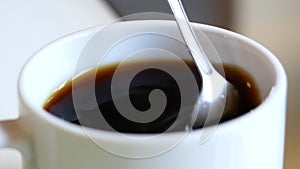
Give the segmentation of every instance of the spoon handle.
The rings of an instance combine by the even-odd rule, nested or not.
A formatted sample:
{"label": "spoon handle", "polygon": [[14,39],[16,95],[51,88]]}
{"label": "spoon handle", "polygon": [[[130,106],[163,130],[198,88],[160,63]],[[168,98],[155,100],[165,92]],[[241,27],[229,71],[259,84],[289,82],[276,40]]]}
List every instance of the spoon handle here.
{"label": "spoon handle", "polygon": [[204,74],[209,75],[213,73],[213,68],[204,51],[200,45],[191,26],[189,22],[189,20],[186,14],[183,6],[181,0],[168,0],[168,2],[172,10],[174,15],[177,22],[177,24],[185,42],[191,54],[192,55],[197,67],[201,74]]}

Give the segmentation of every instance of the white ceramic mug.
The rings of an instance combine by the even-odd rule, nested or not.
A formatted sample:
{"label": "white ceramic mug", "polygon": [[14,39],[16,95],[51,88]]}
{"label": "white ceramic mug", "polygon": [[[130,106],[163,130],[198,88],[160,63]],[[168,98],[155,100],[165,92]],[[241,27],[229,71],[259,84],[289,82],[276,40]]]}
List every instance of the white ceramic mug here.
{"label": "white ceramic mug", "polygon": [[[25,65],[19,78],[19,96],[20,110],[30,129],[33,142],[37,168],[44,169],[55,169],[110,168],[146,169],[165,168],[180,169],[184,168],[227,169],[283,169],[286,106],[287,80],[283,67],[272,53],[262,46],[250,39],[238,34],[222,29],[210,26],[198,24],[193,24],[195,31],[203,30],[214,45],[224,63],[240,66],[253,76],[258,85],[263,101],[258,107],[249,112],[230,121],[219,124],[218,127],[206,141],[200,143],[200,136],[204,131],[209,131],[210,127],[195,130],[189,133],[181,132],[164,133],[159,135],[134,134],[126,135],[118,133],[86,128],[81,127],[62,120],[46,112],[42,107],[47,98],[64,82],[73,77],[78,67],[78,62],[86,62],[78,70],[83,70],[89,67],[97,66],[99,58],[90,57],[83,59],[82,50],[86,51],[87,42],[102,28],[97,27],[74,33],[58,40],[48,45],[36,53]],[[121,36],[139,32],[138,37],[127,41],[106,53],[109,57],[102,63],[106,64],[122,61],[122,58],[114,54],[126,54],[147,47],[151,48],[159,46],[163,49],[172,51],[177,55],[187,52],[184,46],[178,46],[173,38],[164,38],[156,33],[171,35],[180,39],[180,35],[175,22],[171,21],[148,21],[134,21],[115,23],[111,25],[96,36],[102,36],[103,45],[97,46],[97,50],[89,49],[90,52],[101,52],[112,44],[116,43]],[[138,59],[145,60],[146,56]]]}

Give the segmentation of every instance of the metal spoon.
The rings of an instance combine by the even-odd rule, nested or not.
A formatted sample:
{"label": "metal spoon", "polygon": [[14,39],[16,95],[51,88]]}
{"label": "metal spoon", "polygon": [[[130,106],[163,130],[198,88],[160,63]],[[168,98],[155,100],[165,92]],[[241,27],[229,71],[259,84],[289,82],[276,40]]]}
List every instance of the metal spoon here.
{"label": "metal spoon", "polygon": [[191,116],[190,124],[188,124],[190,128],[204,127],[205,126],[219,123],[222,116],[227,114],[231,112],[237,111],[238,100],[239,96],[237,91],[233,85],[228,82],[225,78],[216,71],[208,59],[203,49],[197,39],[189,22],[188,18],[182,5],[181,0],[168,0],[170,6],[172,10],[181,33],[197,67],[198,70],[202,77],[202,90],[200,96],[199,96]]}

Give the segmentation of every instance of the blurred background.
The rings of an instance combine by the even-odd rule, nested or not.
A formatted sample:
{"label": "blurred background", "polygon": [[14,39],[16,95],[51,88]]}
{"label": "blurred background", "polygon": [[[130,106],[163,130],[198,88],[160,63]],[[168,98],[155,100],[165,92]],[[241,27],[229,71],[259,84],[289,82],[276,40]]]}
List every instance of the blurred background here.
{"label": "blurred background", "polygon": [[[171,13],[166,0],[61,0],[43,0],[45,1],[31,0],[24,1],[18,0],[3,0],[0,6],[0,19],[1,23],[0,30],[0,77],[2,81],[0,91],[2,97],[0,97],[0,114],[13,114],[17,112],[17,93],[16,89],[17,77],[22,66],[31,55],[40,48],[50,42],[62,36],[72,32],[93,26],[108,23],[119,17],[140,12],[156,12]],[[247,36],[257,41],[265,46],[275,53],[283,64],[288,75],[289,85],[286,138],[285,161],[285,169],[300,169],[300,161],[300,119],[298,97],[300,94],[300,75],[300,66],[298,66],[300,59],[300,0],[236,0],[182,0],[184,4],[191,21],[209,24],[232,30]],[[10,126],[9,124],[0,124],[0,144],[5,142],[8,135],[6,132]]]}

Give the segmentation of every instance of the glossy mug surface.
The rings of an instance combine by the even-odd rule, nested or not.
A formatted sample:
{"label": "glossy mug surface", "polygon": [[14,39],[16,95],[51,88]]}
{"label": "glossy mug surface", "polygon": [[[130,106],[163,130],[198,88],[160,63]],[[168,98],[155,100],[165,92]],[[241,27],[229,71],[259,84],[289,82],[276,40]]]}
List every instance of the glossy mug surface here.
{"label": "glossy mug surface", "polygon": [[[118,63],[124,59],[120,54],[129,54],[135,51],[147,48],[159,48],[170,51],[178,55],[183,56],[188,52],[183,44],[179,44],[175,39],[181,37],[174,21],[133,21],[114,23],[105,27],[95,27],[68,35],[48,45],[36,53],[27,63],[22,70],[19,81],[19,93],[20,111],[28,122],[33,140],[37,168],[44,169],[58,169],[107,168],[146,169],[161,168],[180,169],[184,168],[229,169],[283,169],[286,106],[287,80],[283,67],[274,55],[265,48],[252,40],[241,35],[222,29],[210,26],[193,23],[195,31],[203,30],[215,47],[221,58],[222,62],[240,66],[252,75],[257,83],[263,99],[262,104],[248,113],[232,120],[219,124],[212,133],[212,127],[195,130],[191,132],[176,132],[153,135],[145,134],[125,134],[92,129],[78,126],[62,120],[44,111],[42,107],[45,101],[57,87],[67,80],[73,77],[76,73],[98,65],[99,58],[93,57],[104,53],[107,57],[100,63],[105,64]],[[91,45],[86,47],[97,33],[103,43],[95,48]],[[120,37],[127,37],[134,34],[129,40],[120,41]],[[201,140],[202,135],[211,132],[205,141]],[[148,54],[134,59],[149,59]],[[110,46],[118,43],[113,49]],[[162,59],[160,57],[150,59]]]}

